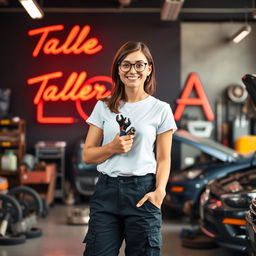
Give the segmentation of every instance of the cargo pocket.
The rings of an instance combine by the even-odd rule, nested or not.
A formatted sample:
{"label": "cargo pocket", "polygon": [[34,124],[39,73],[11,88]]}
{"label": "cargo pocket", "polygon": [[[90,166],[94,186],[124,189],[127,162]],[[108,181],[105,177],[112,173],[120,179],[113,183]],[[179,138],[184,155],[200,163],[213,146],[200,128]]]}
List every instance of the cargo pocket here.
{"label": "cargo pocket", "polygon": [[162,243],[162,239],[161,235],[160,230],[156,229],[153,230],[152,229],[148,235],[148,243],[147,245],[148,247],[146,251],[147,251],[147,256],[160,256],[160,250]]}
{"label": "cargo pocket", "polygon": [[92,256],[94,255],[95,243],[95,238],[96,238],[95,234],[94,234],[90,232],[89,231],[86,235],[86,236],[83,242],[83,243],[87,244],[85,246],[85,250],[83,256]]}

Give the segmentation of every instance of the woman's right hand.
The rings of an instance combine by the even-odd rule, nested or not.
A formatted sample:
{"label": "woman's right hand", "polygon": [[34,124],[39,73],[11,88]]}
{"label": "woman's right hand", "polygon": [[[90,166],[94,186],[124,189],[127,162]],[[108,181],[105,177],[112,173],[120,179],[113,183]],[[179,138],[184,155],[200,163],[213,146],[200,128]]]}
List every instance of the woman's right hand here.
{"label": "woman's right hand", "polygon": [[121,154],[129,152],[131,149],[132,148],[134,135],[130,135],[120,136],[119,132],[115,137],[111,143],[112,149],[114,154]]}

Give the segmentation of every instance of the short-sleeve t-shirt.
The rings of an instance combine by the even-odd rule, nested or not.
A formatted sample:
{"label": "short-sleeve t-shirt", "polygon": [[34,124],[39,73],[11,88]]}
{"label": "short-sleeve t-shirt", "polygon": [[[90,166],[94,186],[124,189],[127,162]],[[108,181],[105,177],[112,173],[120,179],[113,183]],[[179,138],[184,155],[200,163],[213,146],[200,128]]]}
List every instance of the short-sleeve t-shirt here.
{"label": "short-sleeve t-shirt", "polygon": [[[97,166],[98,171],[111,177],[124,176],[130,176],[134,175],[139,176],[145,175],[149,173],[156,173],[156,160],[154,151],[154,147],[157,135],[165,132],[169,130],[175,131],[177,128],[170,105],[167,103],[159,100],[152,96],[149,96],[141,101],[130,103],[124,103],[119,110],[121,115],[130,119],[131,124],[127,129],[128,131],[130,127],[134,127],[136,131],[132,147],[129,152],[121,154],[116,154],[99,164]],[[103,130],[103,140],[102,145],[110,143],[120,131],[120,127],[116,120],[116,113],[111,112],[104,101],[99,100],[96,104],[90,116],[86,121],[89,124],[94,125]]]}

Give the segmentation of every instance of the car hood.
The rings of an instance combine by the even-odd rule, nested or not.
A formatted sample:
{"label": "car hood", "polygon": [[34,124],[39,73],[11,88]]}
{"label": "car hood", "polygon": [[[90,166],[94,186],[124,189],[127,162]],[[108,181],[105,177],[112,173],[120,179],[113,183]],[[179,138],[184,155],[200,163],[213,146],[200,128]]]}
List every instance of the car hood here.
{"label": "car hood", "polygon": [[243,76],[242,79],[243,82],[246,87],[247,90],[252,99],[255,106],[256,106],[256,75],[254,74],[247,74]]}
{"label": "car hood", "polygon": [[241,159],[244,158],[243,155],[239,154],[234,150],[219,143],[214,141],[214,140],[207,138],[198,137],[193,135],[187,131],[182,129],[180,129],[174,133],[173,138],[176,141],[181,142],[198,149],[207,154],[215,158],[224,162],[233,162]]}

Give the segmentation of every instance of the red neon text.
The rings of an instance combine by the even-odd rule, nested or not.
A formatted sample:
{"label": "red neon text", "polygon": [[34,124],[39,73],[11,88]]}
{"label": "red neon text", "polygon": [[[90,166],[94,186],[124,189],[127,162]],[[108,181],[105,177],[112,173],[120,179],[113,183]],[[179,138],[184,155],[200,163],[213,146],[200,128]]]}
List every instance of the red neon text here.
{"label": "red neon text", "polygon": [[87,101],[93,98],[100,99],[109,96],[112,91],[107,89],[106,85],[101,83],[104,82],[112,85],[112,81],[110,77],[102,76],[96,76],[87,80],[87,73],[82,71],[79,75],[76,71],[71,73],[66,81],[65,85],[61,88],[54,84],[53,85],[51,79],[61,78],[64,74],[61,72],[55,72],[47,74],[28,79],[27,83],[30,85],[40,83],[40,86],[34,98],[34,102],[37,106],[37,116],[38,122],[43,123],[74,123],[74,118],[70,117],[44,117],[43,110],[44,102],[52,101],[53,102],[70,100],[76,102],[76,107],[78,112],[85,120],[88,116],[82,109],[81,105],[81,101]]}
{"label": "red neon text", "polygon": [[[177,101],[178,105],[175,111],[174,116],[175,120],[179,121],[185,108],[185,106],[190,105],[201,105],[203,109],[207,119],[210,121],[214,121],[214,115],[203,88],[198,75],[196,73],[192,73],[189,77],[181,96]],[[193,89],[194,87],[198,96],[197,98],[191,98],[189,97]]]}
{"label": "red neon text", "polygon": [[85,40],[88,36],[91,29],[89,25],[85,25],[80,31],[80,26],[76,25],[72,28],[65,41],[61,46],[60,44],[60,40],[56,38],[49,38],[49,32],[60,31],[64,29],[64,25],[55,25],[53,26],[49,26],[35,29],[28,31],[28,35],[31,36],[42,34],[37,44],[32,53],[33,57],[37,57],[42,49],[45,54],[47,55],[51,54],[56,55],[61,53],[66,54],[80,54],[82,53],[90,55],[94,54],[102,50],[103,46],[99,44],[99,40],[96,38],[92,38]]}

